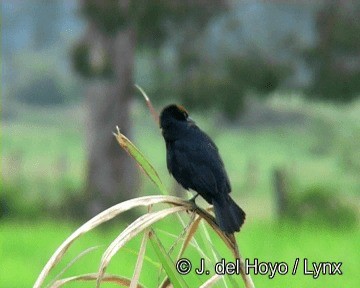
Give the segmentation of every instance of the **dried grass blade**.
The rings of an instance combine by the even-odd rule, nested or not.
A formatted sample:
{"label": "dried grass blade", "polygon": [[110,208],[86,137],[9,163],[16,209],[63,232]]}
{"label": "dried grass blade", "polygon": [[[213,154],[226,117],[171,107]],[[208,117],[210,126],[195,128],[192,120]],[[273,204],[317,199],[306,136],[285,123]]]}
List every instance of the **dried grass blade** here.
{"label": "dried grass blade", "polygon": [[152,105],[150,99],[144,91],[139,85],[135,84],[135,86],[142,94],[145,99],[147,105],[153,118],[157,125],[158,123],[159,125],[159,116],[158,114]]}
{"label": "dried grass blade", "polygon": [[[201,256],[206,259],[210,261],[210,259],[203,250],[203,249],[200,248],[200,246],[195,238],[194,239],[192,235],[191,237],[192,238],[188,240],[193,240],[191,244],[194,248],[196,248]],[[191,227],[191,225],[195,224],[194,221],[196,222],[201,220],[201,217],[194,212],[193,214],[196,215],[192,220],[192,221],[190,224],[189,230]],[[178,216],[179,216],[180,221],[183,221],[179,214]],[[194,226],[192,229],[196,229],[195,228]],[[180,258],[181,256],[177,257]],[[191,243],[186,244],[187,245]],[[197,229],[198,229],[198,227],[196,228]],[[197,223],[196,225],[198,225]]]}
{"label": "dried grass blade", "polygon": [[188,230],[182,246],[178,256],[177,259],[179,259],[183,254],[185,250],[188,246],[191,240],[195,234],[199,226],[200,221],[202,218],[198,216],[197,216],[191,224],[191,225]]}
{"label": "dried grass blade", "polygon": [[166,217],[171,214],[178,212],[187,210],[187,207],[179,206],[165,209],[157,212],[148,213],[140,217],[129,225],[109,246],[103,255],[99,269],[99,277],[97,283],[97,287],[99,287],[102,278],[109,263],[111,259],[117,252],[122,247],[130,240],[152,224]]}
{"label": "dried grass blade", "polygon": [[[211,238],[208,231],[207,226],[203,225],[202,224],[203,231],[203,233],[205,237],[206,241],[205,243],[207,243],[206,248],[209,249],[211,254],[212,252],[213,258],[217,263],[219,261],[218,257],[219,253],[217,249],[218,248],[214,246],[211,240]],[[223,287],[227,288],[228,286],[225,280],[225,278],[222,278],[223,282]],[[205,223],[201,223],[203,224]]]}
{"label": "dried grass blade", "polygon": [[199,288],[203,288],[212,287],[222,276],[223,275],[216,274],[214,275],[201,285]]}
{"label": "dried grass blade", "polygon": [[214,217],[211,215],[206,211],[198,207],[195,210],[196,213],[205,220],[220,237],[228,247],[233,253],[235,256],[236,258],[236,248],[234,243],[231,239],[231,235],[228,235],[223,232],[217,224]]}
{"label": "dried grass blade", "polygon": [[[50,287],[54,288],[57,288],[71,282],[82,281],[94,281],[97,279],[98,275],[97,273],[90,273],[92,274],[87,274],[70,277],[59,280],[58,280]],[[123,277],[112,275],[104,275],[103,280],[103,282],[109,282],[117,284],[119,284],[119,286],[124,286],[128,287],[129,286],[131,281],[128,279]],[[139,284],[135,287],[142,288],[143,286]]]}
{"label": "dried grass blade", "polygon": [[208,223],[224,242],[229,248],[232,252],[235,258],[238,258],[240,262],[240,273],[243,280],[246,288],[254,288],[255,286],[252,279],[250,274],[246,274],[244,270],[244,261],[239,252],[237,244],[236,239],[233,234],[229,235],[222,232],[216,223],[214,217],[205,211],[197,207],[196,211],[198,215],[205,219]]}
{"label": "dried grass blade", "polygon": [[[200,223],[201,217],[197,216],[193,221],[190,226],[187,232],[187,234],[183,242],[183,244],[178,255],[176,259],[178,260],[182,256],[190,242],[198,228]],[[170,285],[170,280],[168,276],[166,276],[162,282],[159,287],[163,288],[168,287],[169,283]]]}
{"label": "dried grass blade", "polygon": [[246,288],[255,288],[255,285],[250,275],[251,274],[246,274],[244,269],[245,265],[245,263],[242,257],[241,258],[239,254],[238,260],[239,258],[240,264],[240,273]]}
{"label": "dried grass blade", "polygon": [[51,270],[61,259],[64,254],[74,241],[82,235],[93,229],[99,225],[107,221],[128,210],[138,206],[146,206],[159,203],[166,203],[179,206],[187,207],[187,209],[191,209],[191,204],[189,202],[173,196],[161,196],[146,196],[133,199],[120,203],[111,207],[97,215],[84,224],[80,227],[67,238],[58,248],[51,257],[39,275],[34,285],[34,288],[41,287],[41,285],[44,281],[46,277]]}
{"label": "dried grass blade", "polygon": [[93,246],[95,247],[91,247],[83,251],[79,254],[72,260],[70,262],[66,267],[57,274],[52,281],[47,287],[49,287],[53,285],[52,283],[55,283],[57,279],[59,279],[71,266],[81,258],[90,252],[100,247],[101,246]]}
{"label": "dried grass blade", "polygon": [[147,231],[145,231],[140,247],[138,256],[134,271],[134,273],[130,284],[130,288],[134,288],[136,287],[140,277],[142,267],[145,254],[147,241],[148,239],[148,235]]}

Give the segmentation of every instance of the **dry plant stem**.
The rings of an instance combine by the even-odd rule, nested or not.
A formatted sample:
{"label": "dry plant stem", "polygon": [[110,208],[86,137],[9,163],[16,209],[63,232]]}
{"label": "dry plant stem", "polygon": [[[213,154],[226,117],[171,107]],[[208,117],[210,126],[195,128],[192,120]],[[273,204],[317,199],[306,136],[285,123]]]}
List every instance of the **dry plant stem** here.
{"label": "dry plant stem", "polygon": [[76,239],[103,223],[108,221],[120,214],[133,208],[139,206],[148,206],[153,204],[162,203],[166,203],[171,204],[177,206],[182,206],[186,207],[191,210],[192,204],[187,201],[181,199],[177,197],[171,196],[164,196],[146,196],[133,199],[123,202],[113,206],[102,212],[97,215],[84,224],[69,236],[57,249],[44,267],[37,279],[34,285],[34,288],[40,287],[51,270],[61,259],[67,250]]}
{"label": "dry plant stem", "polygon": [[215,274],[204,283],[200,286],[200,288],[204,288],[211,287],[220,279],[221,279],[222,275]]}
{"label": "dry plant stem", "polygon": [[72,260],[70,262],[60,273],[55,276],[52,283],[49,283],[50,284],[46,287],[53,287],[54,284],[52,284],[57,282],[55,281],[60,278],[72,265],[82,257],[92,251],[100,247],[101,246],[95,246],[87,249],[82,252]]}
{"label": "dry plant stem", "polygon": [[[202,217],[197,216],[193,221],[187,231],[187,234],[180,251],[176,259],[176,260],[180,259],[183,254],[185,251],[191,240],[195,234],[199,225],[201,218]],[[170,285],[170,281],[169,277],[165,277],[159,287],[161,288],[165,288],[169,286]]]}
{"label": "dry plant stem", "polygon": [[234,243],[235,248],[233,252],[234,252],[234,254],[235,258],[239,259],[240,265],[240,273],[246,288],[255,288],[255,286],[251,277],[250,274],[246,274],[244,269],[245,265],[244,259],[241,257],[236,240],[234,236],[235,235],[231,235],[232,240]]}
{"label": "dry plant stem", "polygon": [[148,231],[146,230],[143,236],[138,255],[138,258],[136,264],[131,282],[129,286],[131,288],[136,288],[139,280],[142,268],[144,258],[146,249],[146,246],[148,238]]}
{"label": "dry plant stem", "polygon": [[[183,227],[183,229],[181,233],[176,238],[174,242],[169,249],[167,253],[170,255],[172,254],[175,248],[184,237],[187,233],[188,229],[190,228],[193,221],[194,221],[195,215],[193,212],[192,214],[189,222],[186,226],[182,221]],[[179,221],[181,217],[178,213],[177,215],[179,219]]]}
{"label": "dry plant stem", "polygon": [[154,108],[151,102],[149,97],[148,97],[144,91],[140,86],[136,84],[135,86],[142,94],[145,99],[147,105],[153,118],[157,125],[159,125],[159,116],[155,109]]}
{"label": "dry plant stem", "polygon": [[[201,217],[196,218],[189,229],[187,237],[186,237],[180,252],[178,256],[178,260],[182,254],[185,250],[196,231],[200,222],[201,218],[203,218],[207,221],[209,225],[213,227],[216,232],[229,248],[232,252],[235,258],[239,259],[240,263],[240,273],[246,288],[254,288],[255,286],[250,275],[246,274],[244,268],[245,263],[243,259],[240,255],[237,243],[235,238],[233,234],[229,234],[223,233],[215,222],[215,218],[206,211],[196,206],[194,211]],[[167,276],[159,287],[167,287],[170,281]]]}
{"label": "dry plant stem", "polygon": [[[98,274],[94,273],[90,274],[86,274],[67,278],[56,281],[51,287],[52,288],[57,288],[62,286],[68,283],[78,281],[93,281],[97,280],[98,276]],[[103,278],[103,282],[108,282],[117,284],[122,287],[124,286],[127,287],[129,286],[131,281],[128,279],[121,277],[113,275],[105,275]],[[144,287],[139,284],[135,287],[140,288],[141,288]]]}
{"label": "dry plant stem", "polygon": [[213,229],[225,243],[230,249],[233,253],[234,257],[239,259],[240,263],[240,273],[241,275],[246,288],[254,288],[255,286],[250,275],[245,273],[244,266],[245,264],[243,259],[240,255],[237,243],[234,234],[227,234],[222,232],[218,226],[215,221],[215,218],[204,210],[196,206],[195,211],[200,217],[204,218]]}
{"label": "dry plant stem", "polygon": [[101,281],[106,269],[110,262],[112,257],[130,240],[152,224],[162,219],[171,214],[179,212],[184,211],[189,208],[182,206],[178,206],[176,207],[169,208],[156,212],[148,213],[140,217],[133,222],[112,242],[104,253],[102,257],[98,275],[97,286],[95,287],[100,287]]}

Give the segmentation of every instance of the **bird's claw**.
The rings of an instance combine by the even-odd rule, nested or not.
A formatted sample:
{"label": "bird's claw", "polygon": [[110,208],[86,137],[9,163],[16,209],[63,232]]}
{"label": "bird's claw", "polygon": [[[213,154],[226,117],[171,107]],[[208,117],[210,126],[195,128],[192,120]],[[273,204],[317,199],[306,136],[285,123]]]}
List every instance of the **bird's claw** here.
{"label": "bird's claw", "polygon": [[194,204],[195,205],[196,205],[195,200],[199,195],[198,192],[197,194],[188,200],[190,202]]}

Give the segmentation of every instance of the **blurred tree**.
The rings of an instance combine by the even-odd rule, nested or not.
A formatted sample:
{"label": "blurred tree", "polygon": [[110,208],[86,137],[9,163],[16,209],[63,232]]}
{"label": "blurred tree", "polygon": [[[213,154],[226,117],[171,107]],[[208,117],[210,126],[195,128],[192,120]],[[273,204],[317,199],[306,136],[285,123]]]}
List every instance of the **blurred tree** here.
{"label": "blurred tree", "polygon": [[61,27],[60,23],[63,11],[63,4],[59,0],[55,1],[48,1],[36,0],[23,4],[32,6],[26,9],[29,11],[33,10],[37,11],[41,11],[43,13],[37,13],[37,15],[31,19],[33,32],[32,43],[35,50],[46,48],[52,45],[57,41],[59,34],[59,27]]}
{"label": "blurred tree", "polygon": [[313,83],[308,91],[310,97],[333,100],[334,101],[350,101],[359,95],[360,91],[360,1],[346,1],[334,0],[332,1],[326,1],[323,8],[318,12],[316,25],[319,37],[318,45],[313,49],[307,52],[307,58],[314,71],[314,76]]}
{"label": "blurred tree", "polygon": [[131,131],[129,113],[133,88],[133,70],[136,47],[158,48],[167,38],[169,33],[177,33],[174,28],[185,23],[191,23],[195,26],[201,28],[212,15],[220,11],[224,4],[222,0],[212,0],[192,1],[174,0],[170,1],[162,0],[153,1],[139,0],[128,1],[108,0],[81,0],[81,11],[88,21],[88,27],[83,38],[74,49],[72,57],[75,69],[84,77],[92,79],[89,83],[88,100],[90,111],[88,136],[89,152],[87,182],[87,194],[89,198],[85,213],[92,215],[118,202],[131,198],[135,194],[137,178],[134,165],[128,156],[121,152],[111,132],[117,124],[125,135],[129,135]]}
{"label": "blurred tree", "polygon": [[178,98],[184,105],[201,110],[209,108],[217,108],[225,116],[231,120],[237,118],[246,107],[246,96],[251,95],[266,96],[276,89],[291,84],[300,86],[298,82],[305,82],[299,76],[303,62],[303,57],[298,46],[307,47],[311,44],[311,36],[307,36],[309,21],[311,25],[311,12],[314,8],[294,3],[284,3],[261,1],[231,1],[231,11],[214,16],[206,27],[199,31],[196,25],[183,25],[181,30],[173,34],[163,55],[163,71],[157,71],[160,75],[162,81],[153,81],[159,84],[148,92],[162,99],[169,95]]}
{"label": "blurred tree", "polygon": [[[3,99],[6,104],[11,103],[14,99],[30,104],[45,105],[72,103],[80,99],[76,90],[80,90],[79,81],[68,72],[68,61],[63,59],[70,41],[75,29],[71,30],[66,26],[82,27],[75,20],[69,21],[69,16],[73,17],[74,3],[57,0],[50,1],[34,0],[32,1],[1,1],[3,15],[2,27],[3,39],[2,45],[3,65]],[[8,110],[12,110],[11,105],[7,105]]]}
{"label": "blurred tree", "polygon": [[231,56],[224,64],[224,69],[209,68],[204,70],[204,64],[192,69],[184,69],[183,78],[184,83],[180,87],[180,95],[185,105],[200,107],[202,110],[205,107],[217,107],[229,120],[234,120],[244,108],[245,95],[250,91],[261,96],[266,95],[278,88],[288,69],[288,67],[280,63],[273,62],[253,52],[252,54],[245,57],[237,56]]}

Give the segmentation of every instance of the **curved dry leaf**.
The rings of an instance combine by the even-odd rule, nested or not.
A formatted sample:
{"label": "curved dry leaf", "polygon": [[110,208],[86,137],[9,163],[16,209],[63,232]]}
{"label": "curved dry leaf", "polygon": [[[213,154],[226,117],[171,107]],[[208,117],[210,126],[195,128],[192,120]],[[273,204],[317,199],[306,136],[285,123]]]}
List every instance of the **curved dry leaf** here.
{"label": "curved dry leaf", "polygon": [[56,280],[60,278],[69,268],[81,258],[90,252],[100,247],[101,246],[93,246],[95,247],[91,247],[83,251],[79,254],[67,264],[65,268],[60,271],[54,278],[52,281],[47,287],[51,287],[54,285],[51,283],[56,283]]}
{"label": "curved dry leaf", "polygon": [[164,218],[171,214],[178,212],[187,210],[188,208],[183,206],[174,207],[165,209],[157,212],[148,213],[140,217],[133,222],[112,242],[104,253],[102,257],[101,263],[99,269],[99,277],[97,283],[97,287],[99,287],[102,278],[109,263],[112,258],[118,251],[122,247],[130,240],[152,224],[159,220]]}
{"label": "curved dry leaf", "polygon": [[[71,282],[82,281],[93,281],[97,280],[99,274],[95,273],[90,273],[92,274],[87,274],[70,277],[59,280],[58,280],[50,287],[53,288],[57,288]],[[114,275],[104,275],[103,280],[103,282],[108,282],[112,283],[119,284],[119,286],[129,286],[131,281],[129,279],[122,277]],[[135,287],[142,288],[143,286],[139,284]]]}
{"label": "curved dry leaf", "polygon": [[113,206],[100,213],[91,219],[80,227],[74,232],[61,244],[48,261],[39,275],[34,285],[34,288],[40,287],[51,270],[61,259],[64,254],[74,241],[82,235],[93,229],[99,225],[110,220],[118,215],[135,207],[142,206],[146,206],[159,203],[166,203],[178,206],[182,206],[187,208],[191,210],[192,204],[185,200],[172,196],[166,196],[160,195],[158,196],[146,196],[128,200]]}
{"label": "curved dry leaf", "polygon": [[148,238],[148,234],[145,230],[143,237],[140,247],[137,260],[132,278],[131,282],[129,286],[130,288],[134,288],[137,286],[138,280],[139,280],[142,267],[146,249],[146,246]]}
{"label": "curved dry leaf", "polygon": [[214,275],[201,285],[199,288],[203,288],[212,287],[212,285],[214,285],[220,278],[221,280],[222,275],[216,274]]}
{"label": "curved dry leaf", "polygon": [[144,91],[139,85],[135,84],[135,86],[142,94],[145,99],[147,105],[153,118],[157,125],[158,123],[159,125],[159,116],[158,114],[152,105],[150,99]]}
{"label": "curved dry leaf", "polygon": [[197,216],[191,224],[187,232],[186,238],[185,238],[182,246],[178,256],[177,259],[179,259],[183,254],[185,250],[186,249],[198,228],[200,223],[201,217]]}
{"label": "curved dry leaf", "polygon": [[[187,234],[183,242],[183,244],[177,257],[177,261],[182,256],[194,235],[198,228],[201,218],[202,217],[197,216],[191,223],[189,229],[187,230]],[[162,282],[159,287],[163,288],[168,287],[169,283],[170,285],[170,280],[168,276],[166,276]]]}

